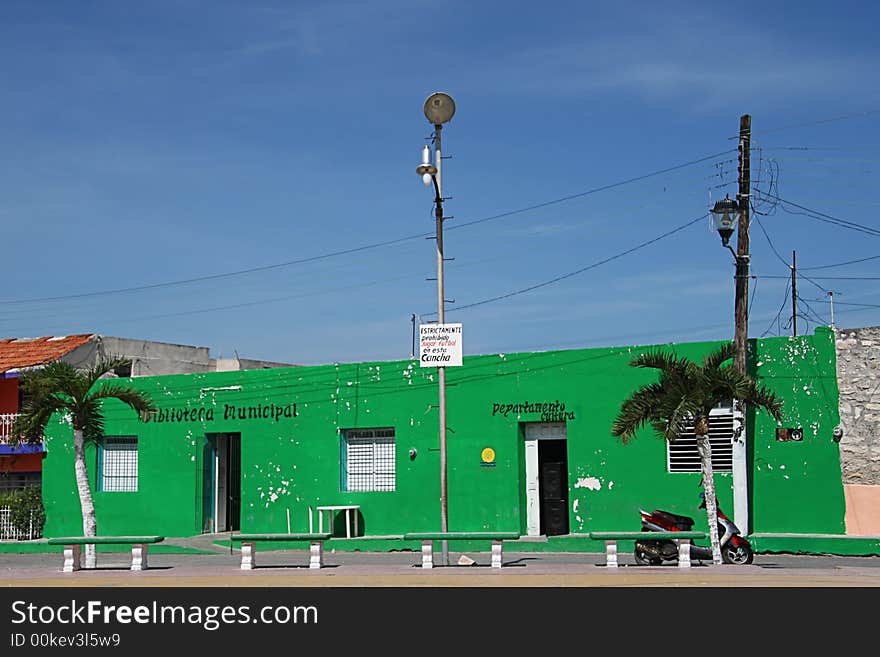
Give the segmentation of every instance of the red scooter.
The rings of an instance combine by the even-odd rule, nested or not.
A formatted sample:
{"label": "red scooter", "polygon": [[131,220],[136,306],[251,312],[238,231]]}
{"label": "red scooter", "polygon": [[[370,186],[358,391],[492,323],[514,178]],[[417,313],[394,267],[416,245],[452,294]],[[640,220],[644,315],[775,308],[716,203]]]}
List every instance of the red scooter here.
{"label": "red scooter", "polygon": [[[735,524],[718,508],[718,529],[721,554],[724,563],[741,565],[753,563],[754,555],[749,541],[743,537]],[[647,537],[636,541],[634,554],[636,562],[643,565],[660,565],[664,561],[674,561],[678,559],[678,542],[670,539],[652,540]],[[642,532],[661,532],[692,531],[694,520],[687,516],[683,516],[660,510],[655,510],[651,513],[640,509],[642,528]],[[707,547],[690,544],[690,558],[698,560],[712,560],[712,546]],[[706,509],[704,494],[700,493],[702,501],[699,508]]]}

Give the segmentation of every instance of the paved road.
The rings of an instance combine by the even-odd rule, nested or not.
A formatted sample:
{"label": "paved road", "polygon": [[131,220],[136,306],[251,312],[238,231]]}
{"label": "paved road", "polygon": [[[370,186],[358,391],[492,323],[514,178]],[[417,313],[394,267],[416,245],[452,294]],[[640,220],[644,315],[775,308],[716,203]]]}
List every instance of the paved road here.
{"label": "paved road", "polygon": [[[747,566],[715,566],[696,563],[689,569],[681,569],[673,564],[656,567],[638,567],[628,555],[622,555],[620,569],[604,568],[604,555],[576,553],[525,553],[505,552],[503,569],[490,569],[488,553],[468,553],[477,562],[470,566],[455,565],[425,570],[419,567],[420,555],[416,552],[367,553],[359,552],[325,553],[325,569],[308,570],[308,551],[257,551],[257,570],[240,571],[238,551],[219,548],[215,554],[150,554],[150,569],[143,572],[128,571],[129,555],[121,553],[99,553],[99,569],[66,574],[60,572],[61,554],[0,554],[0,582],[7,587],[73,586],[78,587],[128,586],[147,587],[390,587],[513,587],[779,587],[880,587],[880,557],[844,557],[777,555],[757,555],[754,564]],[[456,564],[460,554],[451,552],[451,563]]]}

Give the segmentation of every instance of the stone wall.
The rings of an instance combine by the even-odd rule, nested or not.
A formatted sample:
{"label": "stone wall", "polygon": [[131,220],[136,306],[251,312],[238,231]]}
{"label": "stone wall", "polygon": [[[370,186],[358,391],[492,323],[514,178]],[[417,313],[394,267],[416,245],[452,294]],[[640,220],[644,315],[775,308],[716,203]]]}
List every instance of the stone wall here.
{"label": "stone wall", "polygon": [[880,393],[880,326],[853,329],[837,329],[836,334],[837,368],[840,397],[840,418],[844,434],[840,443],[841,463],[844,484],[880,485]]}

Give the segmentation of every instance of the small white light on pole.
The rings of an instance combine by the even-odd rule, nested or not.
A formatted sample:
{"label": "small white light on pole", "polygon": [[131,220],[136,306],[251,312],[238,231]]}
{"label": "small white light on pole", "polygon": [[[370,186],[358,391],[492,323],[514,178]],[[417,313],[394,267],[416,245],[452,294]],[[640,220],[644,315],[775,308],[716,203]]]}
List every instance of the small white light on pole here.
{"label": "small white light on pole", "polygon": [[431,164],[431,154],[429,145],[425,145],[422,154],[422,163],[418,166],[416,170],[418,174],[422,175],[423,183],[427,186],[431,185],[433,177],[438,173],[436,167]]}

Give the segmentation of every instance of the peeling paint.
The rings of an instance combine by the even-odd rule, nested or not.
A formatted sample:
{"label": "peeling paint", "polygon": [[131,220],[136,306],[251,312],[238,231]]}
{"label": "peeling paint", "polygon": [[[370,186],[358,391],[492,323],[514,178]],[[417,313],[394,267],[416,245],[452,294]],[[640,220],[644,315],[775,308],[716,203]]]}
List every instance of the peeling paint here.
{"label": "peeling paint", "polygon": [[575,484],[574,488],[586,488],[592,490],[601,490],[601,483],[598,478],[592,477],[585,477],[579,479]]}

